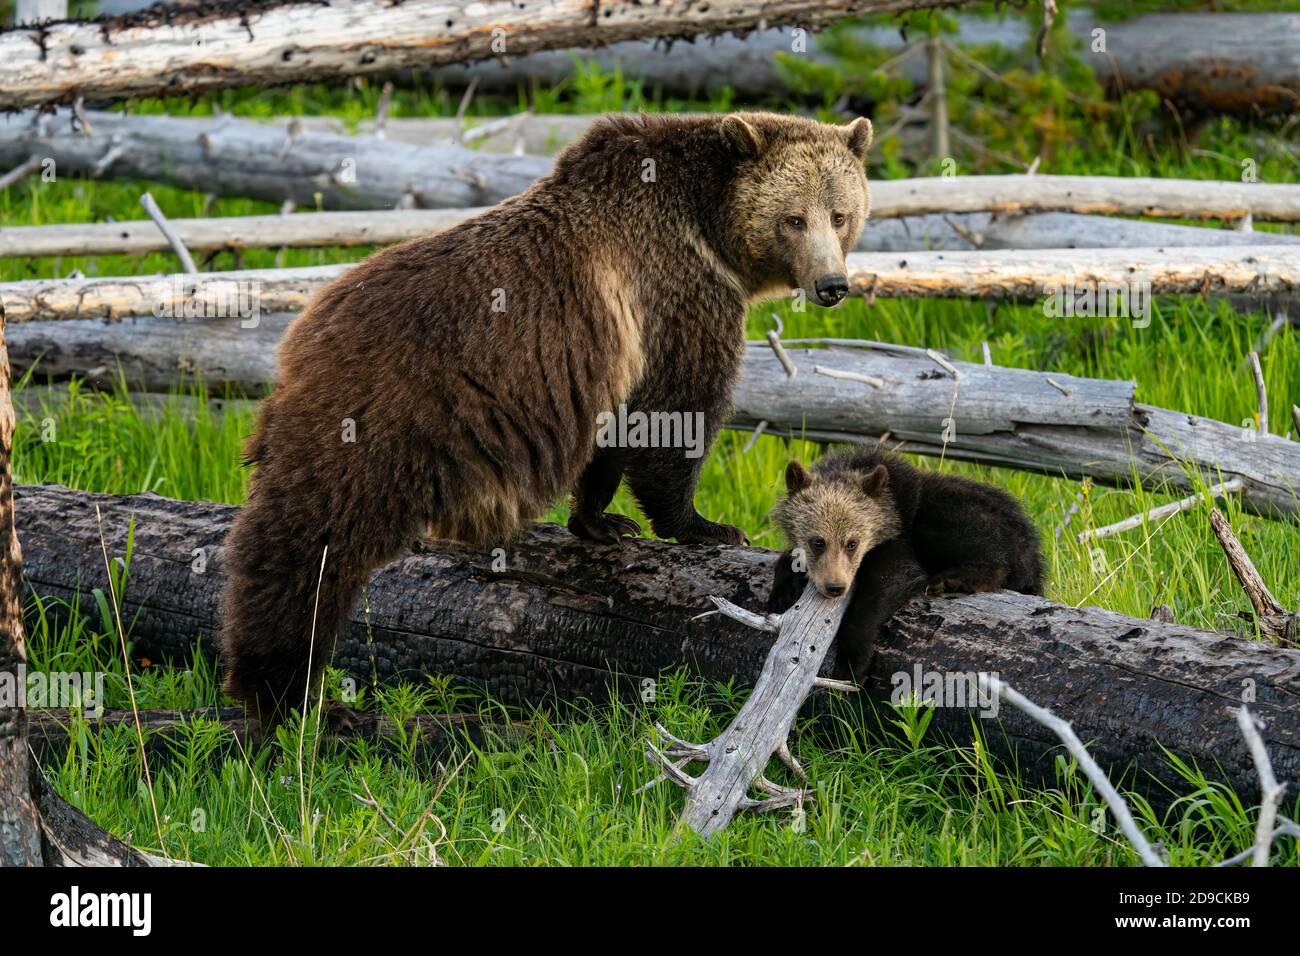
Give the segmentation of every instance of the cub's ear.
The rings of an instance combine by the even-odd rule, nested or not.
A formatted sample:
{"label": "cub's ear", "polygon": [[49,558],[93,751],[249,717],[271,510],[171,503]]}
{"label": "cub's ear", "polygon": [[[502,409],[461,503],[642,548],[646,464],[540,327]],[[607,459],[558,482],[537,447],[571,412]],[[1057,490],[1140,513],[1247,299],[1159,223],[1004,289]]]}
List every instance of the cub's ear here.
{"label": "cub's ear", "polygon": [[720,128],[724,141],[744,159],[755,159],[763,152],[764,144],[760,131],[738,114],[733,114],[724,117]]}
{"label": "cub's ear", "polygon": [[878,464],[874,470],[863,479],[862,486],[864,492],[871,497],[878,496],[887,486],[889,479],[889,472],[885,464]]}
{"label": "cub's ear", "polygon": [[839,128],[848,149],[860,160],[864,161],[873,141],[873,128],[871,123],[866,117],[860,117],[845,126]]}
{"label": "cub's ear", "polygon": [[792,460],[788,463],[785,475],[786,487],[788,495],[794,495],[808,487],[812,482],[812,477],[798,460]]}

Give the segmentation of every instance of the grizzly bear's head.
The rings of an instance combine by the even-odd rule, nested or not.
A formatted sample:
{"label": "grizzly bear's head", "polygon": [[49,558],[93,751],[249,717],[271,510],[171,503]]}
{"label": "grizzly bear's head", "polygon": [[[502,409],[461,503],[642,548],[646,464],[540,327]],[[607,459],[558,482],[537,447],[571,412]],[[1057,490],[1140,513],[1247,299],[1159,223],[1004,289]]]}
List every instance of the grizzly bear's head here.
{"label": "grizzly bear's head", "polygon": [[897,507],[890,489],[888,468],[882,463],[870,471],[838,470],[827,473],[809,472],[795,459],[786,468],[786,493],[773,508],[772,517],[786,539],[788,548],[800,564],[796,569],[807,573],[809,580],[823,596],[834,598],[844,595],[852,584],[863,556],[879,544],[897,535],[901,529]]}
{"label": "grizzly bear's head", "polygon": [[872,141],[872,124],[864,117],[842,126],[768,113],[735,113],[722,119],[720,132],[738,162],[729,200],[730,227],[741,237],[749,279],[760,295],[780,295],[797,289],[806,299],[828,307],[837,305],[849,293],[845,257],[856,242],[868,216],[869,196],[863,161]]}

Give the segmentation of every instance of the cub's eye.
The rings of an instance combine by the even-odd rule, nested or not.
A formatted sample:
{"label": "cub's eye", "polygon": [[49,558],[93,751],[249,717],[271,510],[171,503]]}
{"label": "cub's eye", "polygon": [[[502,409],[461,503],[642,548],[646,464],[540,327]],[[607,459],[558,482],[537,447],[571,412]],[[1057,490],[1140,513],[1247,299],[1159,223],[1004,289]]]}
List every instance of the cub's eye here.
{"label": "cub's eye", "polygon": [[837,228],[842,227],[848,219],[843,213],[835,213],[832,217],[833,225]]}
{"label": "cub's eye", "polygon": [[854,540],[851,540],[846,543],[845,547],[847,552],[851,553],[855,552],[858,546],[858,541]]}
{"label": "cub's eye", "polygon": [[822,538],[812,538],[809,543],[814,552],[819,553],[825,549],[826,545],[826,541]]}
{"label": "cub's eye", "polygon": [[786,218],[786,225],[795,230],[802,230],[805,226],[805,221],[802,217],[796,216],[791,216]]}

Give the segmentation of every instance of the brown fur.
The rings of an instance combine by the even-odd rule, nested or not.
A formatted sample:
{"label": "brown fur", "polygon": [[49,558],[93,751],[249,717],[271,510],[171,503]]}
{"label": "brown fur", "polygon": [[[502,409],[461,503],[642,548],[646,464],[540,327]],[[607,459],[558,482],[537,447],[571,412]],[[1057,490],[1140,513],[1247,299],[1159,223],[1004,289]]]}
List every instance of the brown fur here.
{"label": "brown fur", "polygon": [[933,592],[974,592],[1007,589],[1029,594],[1043,594],[1043,575],[1038,532],[1017,500],[1000,489],[952,475],[920,470],[900,458],[869,445],[823,456],[808,472],[795,460],[786,467],[787,492],[772,512],[790,547],[777,561],[769,610],[783,612],[793,604],[810,581],[827,597],[845,593],[837,587],[849,583],[853,589],[837,637],[842,666],[859,680],[866,674],[879,630],[908,599],[928,587]]}
{"label": "brown fur", "polygon": [[900,534],[901,523],[892,490],[887,486],[888,474],[883,465],[867,473],[852,471],[811,474],[797,461],[790,461],[786,473],[787,494],[773,507],[772,517],[786,539],[788,548],[798,559],[809,580],[824,596],[833,597],[845,593],[853,582],[858,566],[864,555],[881,543]]}
{"label": "brown fur", "polygon": [[[741,355],[746,303],[774,286],[816,292],[856,239],[868,210],[862,160],[871,138],[865,119],[841,128],[763,113],[724,118],[628,117],[603,120],[558,158],[553,173],[522,194],[451,230],[384,249],[317,293],[280,346],[277,390],[264,403],[246,454],[258,466],[247,501],[230,534],[223,646],[227,689],[267,720],[302,701],[371,572],[423,534],[500,547],[565,492],[574,489],[572,530],[604,542],[638,530],[634,521],[604,512],[624,476],[658,535],[686,542],[741,542],[744,533],[700,517],[692,504],[700,462],[673,448],[596,448],[597,415],[618,407],[705,413],[705,449],[726,417]],[[654,181],[644,179],[645,159],[654,161]]]}

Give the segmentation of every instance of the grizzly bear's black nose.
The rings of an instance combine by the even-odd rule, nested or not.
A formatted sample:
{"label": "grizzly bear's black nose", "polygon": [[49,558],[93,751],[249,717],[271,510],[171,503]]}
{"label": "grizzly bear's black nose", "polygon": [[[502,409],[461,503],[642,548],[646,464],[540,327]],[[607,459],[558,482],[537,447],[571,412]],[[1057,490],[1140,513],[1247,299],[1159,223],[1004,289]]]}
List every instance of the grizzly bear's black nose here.
{"label": "grizzly bear's black nose", "polygon": [[847,296],[849,289],[846,275],[831,275],[817,279],[815,283],[815,289],[818,299],[823,305],[830,306],[838,303]]}
{"label": "grizzly bear's black nose", "polygon": [[846,585],[837,583],[827,584],[826,589],[828,596],[837,597],[843,594],[846,590]]}

